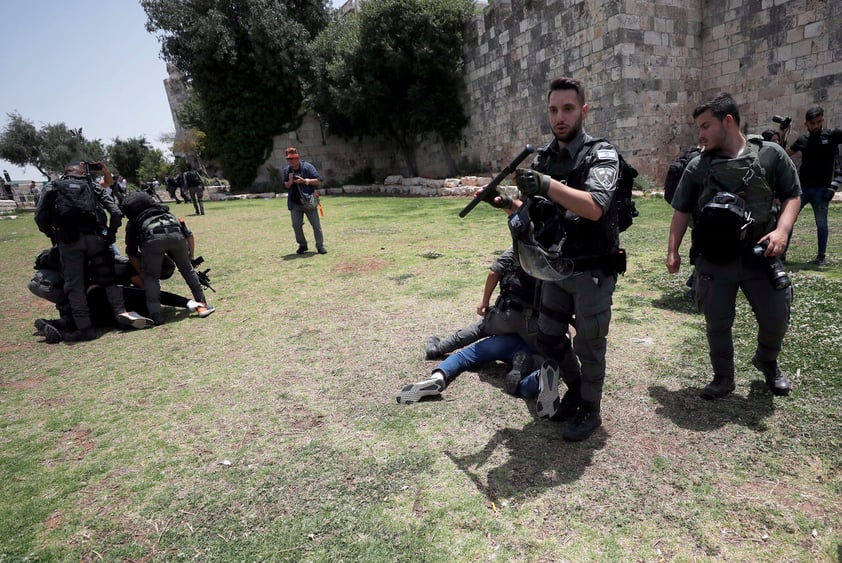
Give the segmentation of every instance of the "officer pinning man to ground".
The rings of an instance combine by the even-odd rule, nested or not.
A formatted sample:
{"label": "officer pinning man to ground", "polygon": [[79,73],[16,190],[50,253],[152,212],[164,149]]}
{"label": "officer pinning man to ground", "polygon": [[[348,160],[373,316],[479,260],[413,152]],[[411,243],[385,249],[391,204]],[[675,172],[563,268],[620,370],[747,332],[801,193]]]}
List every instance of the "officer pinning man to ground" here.
{"label": "officer pinning man to ground", "polygon": [[[757,343],[752,362],[763,374],[768,387],[774,395],[787,395],[791,389],[788,379],[777,364],[790,316],[792,290],[779,258],[786,250],[788,238],[800,209],[801,188],[795,166],[779,144],[757,140],[747,140],[740,130],[740,116],[737,104],[729,94],[722,93],[695,108],[693,115],[704,152],[690,162],[680,180],[672,202],[674,212],[670,228],[666,265],[669,273],[678,273],[681,263],[680,246],[689,224],[693,221],[693,251],[698,253],[695,262],[697,276],[696,299],[705,320],[713,379],[700,393],[704,399],[717,399],[728,396],[735,388],[734,344],[732,334],[738,288],[742,290],[751,305],[758,324]],[[775,198],[781,202],[780,214],[775,205]]]}
{"label": "officer pinning man to ground", "polygon": [[[104,287],[114,315],[119,325],[123,327],[145,328],[152,325],[152,321],[133,312],[126,312],[121,289],[116,286],[114,255],[111,249],[122,221],[123,215],[111,196],[91,179],[90,170],[102,171],[106,186],[113,186],[113,178],[106,164],[81,161],[68,165],[63,176],[47,186],[36,209],[35,220],[40,230],[58,245],[64,284],[72,314],[72,325],[67,318],[53,327],[60,333],[52,342],[63,340],[67,342],[88,341],[95,337],[86,294],[88,277],[96,285]],[[106,210],[110,219],[106,222]]]}

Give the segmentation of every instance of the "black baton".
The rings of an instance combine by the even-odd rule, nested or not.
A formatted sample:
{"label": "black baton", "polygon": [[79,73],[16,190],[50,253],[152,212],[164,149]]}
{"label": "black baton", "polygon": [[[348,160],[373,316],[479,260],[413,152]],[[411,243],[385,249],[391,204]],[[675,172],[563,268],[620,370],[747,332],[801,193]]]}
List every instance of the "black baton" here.
{"label": "black baton", "polygon": [[479,202],[489,200],[495,192],[497,185],[517,168],[518,164],[524,160],[527,156],[536,150],[532,145],[527,144],[521,153],[494,178],[486,185],[483,189],[459,214],[460,217],[465,217]]}

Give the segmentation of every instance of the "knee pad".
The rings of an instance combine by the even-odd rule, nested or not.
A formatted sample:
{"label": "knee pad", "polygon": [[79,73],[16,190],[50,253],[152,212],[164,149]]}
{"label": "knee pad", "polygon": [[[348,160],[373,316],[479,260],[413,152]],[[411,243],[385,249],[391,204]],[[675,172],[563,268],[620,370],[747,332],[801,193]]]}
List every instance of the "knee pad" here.
{"label": "knee pad", "polygon": [[28,289],[36,296],[54,303],[58,303],[66,299],[66,295],[64,291],[64,281],[59,271],[43,269],[45,270],[38,270],[28,284]]}

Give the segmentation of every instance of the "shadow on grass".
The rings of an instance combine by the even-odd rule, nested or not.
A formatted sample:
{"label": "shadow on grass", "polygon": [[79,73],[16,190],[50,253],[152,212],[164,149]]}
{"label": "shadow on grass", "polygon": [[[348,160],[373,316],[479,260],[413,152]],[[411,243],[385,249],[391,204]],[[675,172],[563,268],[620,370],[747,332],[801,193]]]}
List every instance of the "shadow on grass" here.
{"label": "shadow on grass", "polygon": [[[482,449],[473,453],[445,451],[446,455],[475,485],[490,501],[496,504],[502,499],[530,497],[557,486],[578,480],[592,461],[594,452],[603,448],[609,435],[603,428],[598,429],[589,439],[578,443],[566,442],[561,438],[565,423],[536,417],[533,399],[523,401],[535,419],[521,428],[500,428]],[[502,375],[506,370],[499,366],[484,366],[483,370],[478,372],[481,380],[503,390],[504,385]]]}
{"label": "shadow on grass", "polygon": [[318,255],[316,251],[306,251],[305,253],[299,254],[295,252],[284,255],[280,258],[284,261],[287,261],[299,259],[304,259]]}
{"label": "shadow on grass", "polygon": [[[601,427],[586,441],[578,443],[563,442],[561,434],[564,424],[541,419],[536,419],[521,428],[501,428],[482,449],[472,454],[460,455],[451,451],[444,452],[458,468],[468,477],[490,502],[499,503],[500,499],[530,497],[557,486],[578,480],[591,463],[595,451],[603,448],[609,435]],[[497,451],[500,447],[506,449],[505,461],[501,464],[494,463],[500,455]]]}
{"label": "shadow on grass", "polygon": [[689,295],[689,289],[676,291],[675,290],[663,293],[661,297],[652,300],[652,306],[659,309],[669,310],[682,313],[695,314],[699,312],[695,304]]}
{"label": "shadow on grass", "polygon": [[752,381],[748,395],[744,397],[734,393],[720,400],[705,400],[700,397],[701,388],[694,387],[671,391],[662,386],[649,386],[649,395],[659,403],[655,414],[667,417],[678,426],[685,429],[702,432],[717,429],[729,424],[738,424],[760,432],[768,430],[765,419],[774,413],[773,397],[763,381]]}

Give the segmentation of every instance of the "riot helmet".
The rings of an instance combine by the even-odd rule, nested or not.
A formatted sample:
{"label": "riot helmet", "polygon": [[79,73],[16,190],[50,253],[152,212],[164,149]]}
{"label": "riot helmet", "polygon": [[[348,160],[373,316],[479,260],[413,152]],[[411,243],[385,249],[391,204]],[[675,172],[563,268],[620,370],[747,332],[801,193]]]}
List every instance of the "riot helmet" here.
{"label": "riot helmet", "polygon": [[508,224],[512,235],[514,249],[521,266],[531,277],[546,281],[560,281],[569,277],[573,273],[574,265],[572,260],[563,258],[561,250],[566,238],[561,211],[557,204],[542,197],[529,198],[516,212],[509,216]]}

